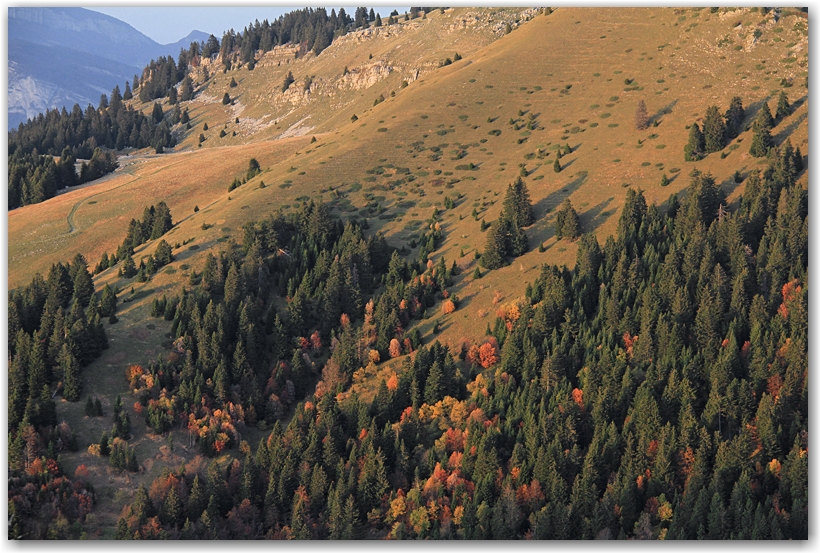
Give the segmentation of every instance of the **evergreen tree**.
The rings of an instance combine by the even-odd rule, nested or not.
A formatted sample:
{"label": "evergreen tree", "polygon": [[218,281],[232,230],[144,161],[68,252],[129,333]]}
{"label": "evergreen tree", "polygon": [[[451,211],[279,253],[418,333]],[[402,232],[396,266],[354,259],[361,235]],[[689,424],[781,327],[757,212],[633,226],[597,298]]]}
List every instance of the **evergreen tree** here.
{"label": "evergreen tree", "polygon": [[734,96],[731,101],[729,108],[724,116],[728,138],[736,138],[742,131],[742,125],[745,115],[745,111],[743,107],[741,98],[738,96]]}
{"label": "evergreen tree", "polygon": [[484,251],[481,256],[480,261],[481,265],[490,270],[499,268],[505,264],[505,259],[509,253],[509,245],[508,238],[510,227],[510,223],[506,218],[501,217],[490,227],[487,237],[487,242]]}
{"label": "evergreen tree", "polygon": [[[193,87],[193,83],[190,77],[186,75],[181,84],[180,89],[180,101],[189,101],[193,99],[194,93]],[[184,123],[188,121],[183,121]]]}
{"label": "evergreen tree", "polygon": [[710,106],[707,110],[703,125],[704,145],[706,154],[722,150],[726,142],[726,129],[725,124],[718,110],[717,106]]}
{"label": "evergreen tree", "polygon": [[63,396],[67,401],[74,402],[79,400],[82,388],[80,380],[80,369],[79,362],[69,348],[68,344],[64,344],[60,354],[59,363],[61,369],[63,373],[63,381],[64,385],[63,392]]}
{"label": "evergreen tree", "polygon": [[769,150],[772,146],[772,140],[769,128],[764,124],[758,124],[756,123],[749,152],[753,157],[764,157],[768,154]]}
{"label": "evergreen tree", "polygon": [[580,234],[580,221],[577,213],[574,209],[568,197],[563,201],[560,211],[556,214],[555,225],[555,235],[557,239],[567,238],[571,240],[576,239]]}
{"label": "evergreen tree", "polygon": [[686,161],[696,161],[701,158],[705,150],[705,138],[698,125],[696,122],[691,125],[688,142],[684,149],[684,156]]}
{"label": "evergreen tree", "polygon": [[127,255],[123,264],[122,271],[122,276],[125,278],[130,278],[136,275],[137,271],[136,265],[131,255]]}
{"label": "evergreen tree", "polygon": [[790,115],[791,111],[791,107],[788,101],[785,91],[781,91],[778,100],[776,111],[776,119],[782,119]]}
{"label": "evergreen tree", "polygon": [[177,528],[182,523],[181,519],[183,515],[183,508],[182,501],[176,491],[176,488],[172,486],[168,492],[168,494],[160,510],[159,517],[161,522],[172,527]]}
{"label": "evergreen tree", "polygon": [[78,270],[74,279],[73,294],[73,298],[84,308],[88,306],[94,294],[94,287],[91,275],[85,267]]}
{"label": "evergreen tree", "polygon": [[764,102],[758,113],[755,118],[754,127],[764,127],[768,130],[771,130],[774,126],[774,120],[773,118],[767,102]]}
{"label": "evergreen tree", "polygon": [[155,102],[153,106],[152,113],[152,119],[154,123],[158,124],[163,121],[164,116],[162,108],[159,104]]}

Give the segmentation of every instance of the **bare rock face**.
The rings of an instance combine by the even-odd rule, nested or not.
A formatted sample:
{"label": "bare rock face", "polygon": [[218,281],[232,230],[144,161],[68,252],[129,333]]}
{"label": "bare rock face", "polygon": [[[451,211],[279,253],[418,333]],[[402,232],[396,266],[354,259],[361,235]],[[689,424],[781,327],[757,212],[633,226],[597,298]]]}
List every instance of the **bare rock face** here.
{"label": "bare rock face", "polygon": [[[306,119],[299,115],[306,106],[323,101],[334,110],[343,109],[361,96],[355,92],[367,90],[390,78],[395,79],[397,84],[405,81],[409,84],[438,69],[443,59],[453,54],[448,50],[440,52],[441,60],[436,55],[436,44],[464,44],[467,40],[471,51],[484,46],[506,34],[508,26],[513,29],[540,13],[540,8],[512,9],[475,8],[471,9],[447,10],[447,15],[403,21],[395,24],[356,30],[336,38],[330,46],[317,55],[296,45],[280,45],[267,52],[258,52],[255,61],[256,69],[280,69],[277,75],[292,72],[296,80],[283,93],[280,80],[273,81],[262,91],[257,90],[251,95],[239,98],[231,108],[237,117],[248,106],[263,105],[269,109],[260,120],[242,116],[241,131],[249,135],[287,120],[290,126],[281,136],[291,136],[303,134],[313,128],[306,125]],[[219,54],[201,61],[197,67],[193,67],[190,74],[195,83],[203,84],[208,76],[224,70],[224,62]],[[349,65],[346,71],[341,71],[341,59],[349,59],[349,53],[367,48],[370,43],[379,55],[357,65]],[[314,61],[339,59],[339,70],[331,75],[313,73]],[[216,103],[221,101],[221,95],[206,90],[196,96],[198,101]],[[231,70],[243,67],[236,49],[231,55]]]}

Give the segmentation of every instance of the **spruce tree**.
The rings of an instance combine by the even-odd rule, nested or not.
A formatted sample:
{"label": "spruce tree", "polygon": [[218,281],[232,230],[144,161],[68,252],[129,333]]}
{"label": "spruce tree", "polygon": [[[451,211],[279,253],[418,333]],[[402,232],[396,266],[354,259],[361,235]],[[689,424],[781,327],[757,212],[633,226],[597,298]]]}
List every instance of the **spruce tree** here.
{"label": "spruce tree", "polygon": [[772,146],[772,140],[770,132],[770,127],[766,126],[764,122],[760,122],[760,124],[756,124],[754,128],[754,133],[750,147],[749,152],[753,157],[763,157],[767,155],[769,150]]}
{"label": "spruce tree", "polygon": [[74,402],[79,400],[82,389],[80,379],[80,369],[79,362],[69,348],[68,344],[64,344],[60,354],[59,363],[63,373],[63,396],[67,401]]}
{"label": "spruce tree", "polygon": [[767,102],[764,102],[757,115],[756,116],[754,124],[755,127],[764,127],[768,130],[772,129],[774,125],[774,120],[773,118]]}
{"label": "spruce tree", "polygon": [[176,488],[172,486],[168,492],[168,494],[160,510],[160,519],[163,524],[169,525],[175,528],[180,525],[183,514],[183,506],[180,498],[176,491]]}
{"label": "spruce tree", "polygon": [[555,235],[557,239],[567,238],[573,240],[580,235],[580,223],[578,215],[574,209],[568,197],[563,201],[560,211],[556,214],[555,227]]}
{"label": "spruce tree", "polygon": [[785,92],[781,91],[779,96],[777,105],[776,110],[776,118],[780,120],[787,116],[791,114],[791,107],[789,103]]}
{"label": "spruce tree", "polygon": [[703,125],[704,144],[706,153],[716,152],[722,150],[725,145],[726,137],[726,131],[725,124],[718,110],[717,106],[710,106],[707,110]]}
{"label": "spruce tree", "polygon": [[94,294],[94,287],[91,275],[86,268],[83,268],[78,271],[74,280],[74,293],[73,298],[78,301],[80,305],[84,308],[88,306]]}
{"label": "spruce tree", "polygon": [[134,276],[137,272],[136,265],[132,256],[128,255],[125,259],[122,269],[122,276],[125,278],[130,278]]}
{"label": "spruce tree", "polygon": [[741,128],[745,114],[741,98],[738,96],[734,96],[731,101],[730,106],[724,116],[728,138],[734,138],[738,136],[743,129]]}
{"label": "spruce tree", "polygon": [[159,124],[163,119],[163,112],[162,108],[159,104],[155,102],[153,106],[152,113],[152,118],[155,123]]}
{"label": "spruce tree", "polygon": [[684,149],[684,156],[686,161],[696,161],[700,159],[705,149],[705,140],[700,128],[696,122],[691,125],[688,142]]}
{"label": "spruce tree", "polygon": [[528,190],[523,180],[519,176],[514,183],[508,186],[503,205],[502,212],[504,216],[513,221],[520,227],[525,227],[531,225],[534,221],[531,202]]}
{"label": "spruce tree", "polygon": [[510,222],[504,217],[500,217],[491,227],[488,233],[485,249],[480,258],[481,265],[488,269],[497,269],[504,265],[506,256],[509,254],[509,243],[508,238],[510,227]]}

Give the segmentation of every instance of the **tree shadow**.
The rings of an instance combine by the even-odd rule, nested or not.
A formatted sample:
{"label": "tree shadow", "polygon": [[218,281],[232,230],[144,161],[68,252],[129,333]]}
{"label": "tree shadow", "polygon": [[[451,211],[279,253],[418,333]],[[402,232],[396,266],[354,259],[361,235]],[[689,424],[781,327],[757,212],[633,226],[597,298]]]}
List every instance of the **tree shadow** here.
{"label": "tree shadow", "polygon": [[561,167],[562,171],[564,170],[575,162],[577,158],[570,160],[564,164],[562,162]]}
{"label": "tree shadow", "polygon": [[802,122],[808,118],[808,113],[804,112],[798,116],[795,120],[790,123],[772,137],[775,144],[779,146],[786,141]]}
{"label": "tree shadow", "polygon": [[539,244],[548,240],[554,236],[554,220],[556,208],[585,182],[588,176],[585,173],[564,186],[552,192],[537,202],[533,207],[534,214],[536,219],[535,223],[528,228],[527,236],[531,243]]}
{"label": "tree shadow", "polygon": [[678,102],[676,98],[675,100],[660,109],[647,120],[648,125],[654,125],[656,121],[660,124],[662,116],[672,113],[672,110]]}
{"label": "tree shadow", "polygon": [[584,212],[579,215],[581,230],[585,233],[594,231],[599,227],[615,213],[616,209],[605,210],[616,197],[613,196]]}
{"label": "tree shadow", "polygon": [[749,176],[752,170],[748,168],[745,164],[739,171],[741,175],[742,179],[739,183],[734,180],[733,176],[728,177],[728,178],[719,184],[719,188],[724,192],[727,197],[731,195]]}
{"label": "tree shadow", "polygon": [[755,119],[765,103],[767,104],[771,98],[770,95],[751,104],[744,109],[744,118],[738,130],[742,132],[750,126]]}
{"label": "tree shadow", "polygon": [[534,210],[536,218],[536,223],[545,216],[547,215],[548,211],[554,210],[558,206],[575,191],[582,186],[589,176],[585,174],[578,177],[564,186],[552,192],[537,202],[534,206]]}
{"label": "tree shadow", "polygon": [[800,98],[796,100],[791,104],[792,110],[792,111],[796,110],[804,104],[807,99],[807,98],[806,94]]}

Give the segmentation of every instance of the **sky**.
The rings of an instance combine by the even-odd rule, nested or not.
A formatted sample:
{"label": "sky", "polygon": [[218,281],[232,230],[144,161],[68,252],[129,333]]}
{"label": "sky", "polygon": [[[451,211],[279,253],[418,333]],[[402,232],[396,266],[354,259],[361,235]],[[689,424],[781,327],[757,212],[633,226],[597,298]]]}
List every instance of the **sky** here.
{"label": "sky", "polygon": [[[108,7],[91,5],[86,8],[120,19],[160,44],[173,43],[187,36],[191,31],[196,30],[211,34],[221,39],[223,32],[232,28],[236,31],[240,31],[257,18],[260,22],[265,19],[272,20],[287,12],[297,9],[302,9],[305,5],[283,6],[222,7],[210,6],[184,7]],[[409,7],[390,7],[373,8],[385,18],[394,8],[403,14]],[[345,11],[352,16],[355,12],[355,7],[345,7]],[[328,12],[335,6],[326,5]]]}

